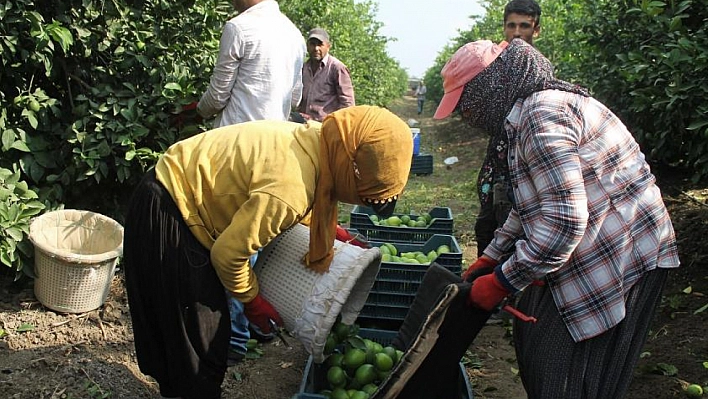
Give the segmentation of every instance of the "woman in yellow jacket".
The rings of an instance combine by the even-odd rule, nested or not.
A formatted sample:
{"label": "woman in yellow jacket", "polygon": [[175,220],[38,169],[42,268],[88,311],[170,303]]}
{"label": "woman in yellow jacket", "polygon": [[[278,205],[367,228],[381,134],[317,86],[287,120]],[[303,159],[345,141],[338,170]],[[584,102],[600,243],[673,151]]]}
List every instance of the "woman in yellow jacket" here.
{"label": "woman in yellow jacket", "polygon": [[257,279],[249,264],[249,257],[287,229],[309,216],[311,233],[309,251],[303,262],[315,271],[326,272],[332,259],[339,202],[369,205],[384,216],[390,215],[407,182],[412,158],[413,144],[409,127],[399,118],[385,109],[369,106],[355,106],[334,112],[323,121],[304,124],[276,121],[257,121],[218,128],[181,141],[171,146],[135,190],[126,219],[123,261],[137,357],[141,371],[157,379],[162,397],[219,398],[226,369],[230,330],[227,292],[242,301],[249,321],[265,332],[270,332],[269,319],[282,323],[276,310],[260,295]]}

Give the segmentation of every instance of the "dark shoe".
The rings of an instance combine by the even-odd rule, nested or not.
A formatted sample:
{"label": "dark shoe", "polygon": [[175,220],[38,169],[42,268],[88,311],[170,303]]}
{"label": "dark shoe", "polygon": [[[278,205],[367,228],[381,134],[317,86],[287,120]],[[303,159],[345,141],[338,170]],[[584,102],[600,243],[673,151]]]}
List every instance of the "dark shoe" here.
{"label": "dark shoe", "polygon": [[253,324],[249,323],[249,328],[250,338],[255,339],[260,343],[266,343],[272,341],[276,336],[276,334],[272,333],[267,334],[261,331],[258,327]]}
{"label": "dark shoe", "polygon": [[229,347],[229,351],[227,361],[227,366],[230,367],[235,365],[241,362],[245,358],[245,354],[239,352]]}

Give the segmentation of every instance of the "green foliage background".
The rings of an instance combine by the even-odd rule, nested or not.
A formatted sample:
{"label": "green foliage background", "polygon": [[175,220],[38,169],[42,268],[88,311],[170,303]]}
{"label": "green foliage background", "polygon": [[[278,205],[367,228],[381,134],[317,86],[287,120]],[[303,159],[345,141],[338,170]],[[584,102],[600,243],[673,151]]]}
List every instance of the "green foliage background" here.
{"label": "green foliage background", "polygon": [[[538,0],[542,9],[540,37],[533,43],[555,65],[557,76],[589,88],[595,97],[607,105],[628,125],[650,160],[661,164],[684,168],[693,174],[694,182],[708,176],[708,92],[708,36],[705,31],[708,20],[708,0],[665,1],[655,0],[598,0],[594,1]],[[443,94],[440,72],[445,63],[458,48],[468,42],[481,39],[502,40],[503,9],[508,0],[483,0],[484,16],[472,16],[470,29],[459,33],[439,54],[434,65],[425,74],[431,100],[439,101]]]}
{"label": "green foliage background", "polygon": [[[121,221],[124,208],[135,184],[168,146],[180,139],[206,129],[206,124],[187,123],[176,117],[185,105],[197,100],[207,87],[216,57],[223,24],[235,14],[229,0],[193,0],[181,2],[158,0],[70,0],[59,2],[44,0],[8,0],[0,4],[0,171],[11,174],[10,181],[0,183],[0,226],[21,225],[21,230],[6,230],[0,237],[0,261],[15,270],[20,271],[27,255],[17,250],[17,243],[26,241],[26,227],[34,214],[26,210],[15,212],[16,207],[36,209],[36,201],[49,209],[67,207],[97,211]],[[281,8],[305,34],[314,25],[328,28],[334,40],[333,53],[351,68],[358,104],[384,105],[403,94],[407,80],[406,72],[384,52],[387,39],[379,34],[380,23],[374,21],[372,3],[355,4],[352,0],[308,1],[280,1]],[[38,198],[16,193],[19,187],[25,187]]]}

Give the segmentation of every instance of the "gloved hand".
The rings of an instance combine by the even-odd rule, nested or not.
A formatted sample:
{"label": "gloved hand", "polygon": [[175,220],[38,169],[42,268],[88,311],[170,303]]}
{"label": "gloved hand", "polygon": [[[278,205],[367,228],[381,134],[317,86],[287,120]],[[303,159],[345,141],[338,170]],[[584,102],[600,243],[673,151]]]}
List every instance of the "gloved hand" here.
{"label": "gloved hand", "polygon": [[501,283],[498,279],[496,273],[486,274],[475,279],[472,285],[469,295],[468,304],[490,312],[510,293]]}
{"label": "gloved hand", "polygon": [[281,317],[271,304],[259,294],[249,303],[244,303],[244,313],[250,323],[254,324],[261,331],[267,333],[273,333],[269,321],[271,318],[279,327],[283,325]]}
{"label": "gloved hand", "polygon": [[498,263],[497,261],[489,257],[485,256],[481,256],[464,271],[461,277],[463,281],[467,281],[467,279],[474,271],[485,267],[494,268]]}
{"label": "gloved hand", "polygon": [[337,225],[336,230],[336,239],[343,242],[346,242],[353,245],[358,246],[362,248],[370,248],[371,246],[367,241],[362,238],[355,237],[348,232],[347,230],[343,228],[339,225]]}

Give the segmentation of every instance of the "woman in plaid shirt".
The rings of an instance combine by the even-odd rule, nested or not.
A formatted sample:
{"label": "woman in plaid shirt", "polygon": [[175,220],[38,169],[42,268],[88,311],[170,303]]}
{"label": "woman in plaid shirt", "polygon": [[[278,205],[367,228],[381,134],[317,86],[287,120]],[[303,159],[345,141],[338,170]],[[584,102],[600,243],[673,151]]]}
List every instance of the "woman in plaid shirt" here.
{"label": "woman in plaid shirt", "polygon": [[519,310],[536,317],[538,322],[533,324],[514,321],[514,337],[521,378],[530,398],[622,398],[625,394],[661,295],[668,269],[679,266],[674,231],[659,189],[642,152],[631,134],[616,116],[581,87],[556,79],[550,62],[531,46],[518,38],[508,44],[496,45],[487,40],[469,43],[456,52],[442,71],[446,93],[434,117],[443,119],[455,110],[471,125],[491,132],[506,131],[509,145],[507,158],[512,190],[508,194],[514,207],[504,225],[495,232],[494,238],[468,272],[486,267],[490,272],[474,281],[469,298],[472,305],[490,311],[509,295],[523,291],[518,303]]}

